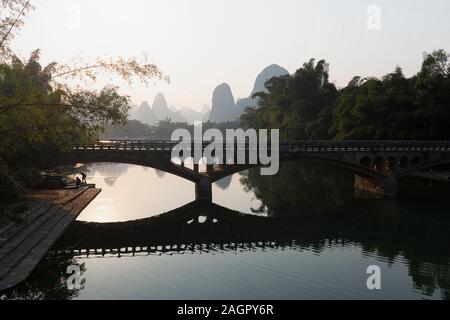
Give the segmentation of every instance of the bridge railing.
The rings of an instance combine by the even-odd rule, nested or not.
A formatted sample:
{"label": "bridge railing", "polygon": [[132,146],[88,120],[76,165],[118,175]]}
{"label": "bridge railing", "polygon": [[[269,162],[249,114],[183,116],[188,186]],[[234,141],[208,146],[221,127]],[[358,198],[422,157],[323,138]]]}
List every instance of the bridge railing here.
{"label": "bridge railing", "polygon": [[[366,141],[358,140],[348,141],[302,140],[291,140],[289,141],[280,141],[279,148],[279,152],[431,152],[450,152],[450,141]],[[180,144],[179,142],[168,140],[110,140],[108,141],[100,141],[83,145],[77,145],[73,148],[80,151],[85,150],[137,151],[171,151],[174,147],[192,149],[202,147],[202,149],[206,148],[211,142],[205,141]],[[240,149],[251,150],[249,143],[244,141],[236,141],[233,149]],[[230,148],[225,141],[215,141],[225,149]],[[272,149],[268,144],[267,149]]]}
{"label": "bridge railing", "polygon": [[313,151],[318,152],[333,152],[338,151],[340,152],[345,151],[356,152],[354,151],[363,152],[418,152],[439,151],[450,152],[450,141],[366,141],[356,140],[354,141],[294,141],[280,142],[280,146],[284,145],[290,148],[294,151],[298,151],[309,152]]}

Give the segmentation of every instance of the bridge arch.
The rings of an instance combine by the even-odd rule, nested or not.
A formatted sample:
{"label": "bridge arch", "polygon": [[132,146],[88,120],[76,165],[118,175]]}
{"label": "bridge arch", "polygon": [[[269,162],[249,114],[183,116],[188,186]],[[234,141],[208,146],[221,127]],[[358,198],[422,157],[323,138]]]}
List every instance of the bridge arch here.
{"label": "bridge arch", "polygon": [[381,171],[377,171],[373,169],[373,165],[376,160],[369,156],[365,155],[360,157],[353,162],[348,161],[344,160],[346,159],[329,157],[318,154],[319,155],[304,155],[298,154],[281,161],[306,160],[311,160],[331,166],[338,167],[346,170],[350,172],[372,180],[379,181],[383,180],[383,175]]}
{"label": "bridge arch", "polygon": [[408,168],[410,164],[410,159],[406,156],[402,156],[404,157],[401,157],[399,161],[398,166],[400,170],[404,170],[408,169]]}
{"label": "bridge arch", "polygon": [[412,166],[416,166],[416,167],[420,165],[421,163],[421,158],[418,156],[416,156],[412,158],[411,163]]}
{"label": "bridge arch", "polygon": [[438,166],[450,164],[450,158],[446,159],[441,159],[433,161],[425,162],[425,163],[421,160],[415,162],[415,165],[411,164],[407,169],[403,171],[396,177],[401,178],[402,178],[410,174],[415,171],[420,170],[424,170],[431,169]]}
{"label": "bridge arch", "polygon": [[369,170],[372,166],[373,160],[368,156],[363,157],[360,161],[360,166],[367,168],[369,168]]}
{"label": "bridge arch", "polygon": [[383,157],[381,156],[377,156],[374,161],[372,169],[378,172],[383,173],[384,171],[385,161]]}
{"label": "bridge arch", "polygon": [[131,153],[127,152],[116,152],[106,153],[94,152],[74,152],[60,159],[55,159],[51,165],[66,165],[80,163],[119,163],[137,165],[151,168],[165,172],[196,183],[200,180],[197,176],[181,166],[176,164],[171,161],[170,157],[162,153],[157,156],[150,154],[138,157]]}
{"label": "bridge arch", "polygon": [[[380,183],[386,176],[386,169],[388,168],[392,171],[387,175],[395,175],[400,161],[394,157],[385,158],[381,157],[372,158],[368,156],[361,157],[361,159],[356,163],[347,162],[340,159],[335,159],[318,156],[301,156],[296,155],[285,158],[281,158],[280,162],[286,162],[306,160],[310,160],[327,165],[341,168],[349,172]],[[255,168],[261,168],[262,164],[233,165],[220,165],[221,169],[208,171],[208,175],[201,178],[207,178],[212,183],[216,182],[231,175]]]}
{"label": "bridge arch", "polygon": [[398,164],[398,160],[396,157],[390,156],[390,158],[389,156],[385,162],[385,164],[384,171],[386,175],[392,176],[397,174]]}

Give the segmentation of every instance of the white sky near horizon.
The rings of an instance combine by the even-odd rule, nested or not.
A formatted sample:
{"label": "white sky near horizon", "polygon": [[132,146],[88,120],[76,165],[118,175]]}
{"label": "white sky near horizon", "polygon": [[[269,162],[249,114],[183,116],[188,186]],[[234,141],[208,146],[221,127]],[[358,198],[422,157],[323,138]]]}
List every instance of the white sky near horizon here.
{"label": "white sky near horizon", "polygon": [[[247,97],[251,92],[256,75],[266,66],[276,62],[292,73],[312,57],[318,59],[325,58],[330,64],[330,80],[343,87],[354,76],[381,76],[393,70],[399,64],[407,76],[413,75],[420,67],[423,52],[441,48],[450,51],[450,0],[370,0],[348,0],[344,1],[322,0],[113,0],[34,0],[35,10],[28,15],[25,25],[11,44],[22,57],[27,57],[32,50],[38,48],[42,49],[42,64],[53,61],[66,62],[75,55],[82,54],[88,58],[103,56],[139,57],[145,51],[171,79],[170,84],[158,82],[147,87],[138,83],[130,87],[124,83],[113,82],[121,86],[121,92],[130,95],[136,104],[146,100],[151,103],[158,92],[164,93],[169,104],[179,108],[187,106],[200,111],[203,104],[211,104],[212,92],[217,85],[226,81],[231,87],[235,98]],[[381,8],[380,29],[370,29],[366,26],[369,15],[367,10],[372,4]],[[100,86],[112,83],[110,78],[100,80]]]}

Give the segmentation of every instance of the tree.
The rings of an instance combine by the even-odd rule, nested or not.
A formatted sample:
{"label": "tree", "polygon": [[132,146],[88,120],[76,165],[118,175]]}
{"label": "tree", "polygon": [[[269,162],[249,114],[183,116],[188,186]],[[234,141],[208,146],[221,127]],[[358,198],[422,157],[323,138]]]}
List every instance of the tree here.
{"label": "tree", "polygon": [[44,67],[39,63],[40,51],[35,50],[27,61],[23,61],[11,51],[9,44],[22,24],[24,17],[32,8],[30,1],[20,0],[0,0],[1,13],[0,18],[0,134],[2,138],[0,142],[0,188],[10,190],[23,190],[23,188],[11,188],[14,186],[27,185],[27,177],[37,168],[48,163],[48,159],[68,150],[71,145],[91,139],[96,139],[106,125],[119,125],[125,123],[130,106],[130,98],[119,93],[118,87],[106,86],[100,90],[68,85],[67,80],[82,80],[86,82],[98,82],[98,75],[105,72],[116,75],[130,83],[137,80],[147,85],[153,78],[164,79],[163,74],[156,65],[148,61],[145,54],[142,59],[130,58],[98,58],[92,61],[82,58],[72,63],[64,64],[54,62]]}
{"label": "tree", "polygon": [[68,87],[59,86],[53,87],[51,81],[54,69],[50,67],[42,68],[38,61],[40,52],[36,51],[25,64],[16,57],[11,64],[0,64],[0,73],[3,77],[0,83],[0,100],[8,102],[0,106],[0,132],[2,138],[0,156],[10,165],[29,165],[26,160],[37,161],[29,154],[44,155],[51,151],[63,151],[72,144],[81,142],[95,137],[104,125],[125,123],[129,107],[129,97],[119,95],[117,87],[106,87],[100,91],[96,91],[80,89],[74,90]]}
{"label": "tree", "polygon": [[418,107],[418,114],[427,131],[426,137],[430,139],[450,139],[450,128],[448,124],[448,119],[450,119],[450,63],[449,59],[450,55],[442,49],[429,53],[425,53],[421,70],[417,75],[414,89],[416,93],[416,103]]}
{"label": "tree", "polygon": [[325,60],[321,60],[316,63],[313,59],[306,63],[292,75],[273,78],[266,82],[266,87],[268,92],[261,92],[254,95],[259,97],[258,109],[248,108],[240,119],[248,126],[259,128],[279,128],[281,137],[287,139],[304,139],[312,136],[324,138],[323,122],[328,120],[326,112],[334,102],[337,96],[337,90],[333,83],[329,83],[329,75],[328,71],[329,67]]}
{"label": "tree", "polygon": [[438,50],[429,54],[425,53],[421,69],[416,75],[409,78],[405,77],[400,66],[380,79],[372,77],[366,78],[354,77],[347,86],[338,91],[334,85],[329,82],[328,65],[323,59],[316,63],[313,58],[292,75],[270,79],[266,84],[267,92],[257,93],[260,98],[258,108],[247,108],[240,120],[249,127],[258,128],[279,128],[283,139],[330,139],[343,140],[350,139],[387,140],[392,139],[409,140],[450,139],[450,128],[447,123],[450,116],[450,55],[443,50]]}
{"label": "tree", "polygon": [[26,14],[33,8],[30,0],[0,0],[0,61],[7,57],[11,54],[11,50],[9,46],[10,41],[14,38],[15,33],[24,23],[23,19]]}
{"label": "tree", "polygon": [[449,55],[443,50],[438,50],[429,54],[425,52],[421,70],[414,76],[410,78],[405,77],[400,67],[380,79],[374,78],[361,79],[356,77],[344,88],[340,92],[333,111],[333,122],[330,132],[333,137],[338,140],[351,139],[364,139],[437,140],[450,139],[450,129],[447,122],[450,117],[450,72]]}
{"label": "tree", "polygon": [[336,102],[333,112],[333,122],[330,132],[333,137],[339,140],[352,139],[414,139],[419,137],[418,132],[411,129],[411,125],[417,121],[417,117],[414,112],[415,107],[414,102],[414,79],[409,79],[405,78],[401,69],[397,67],[394,72],[386,75],[381,79],[372,78],[362,79],[356,77],[351,81],[347,87],[341,90],[340,95]]}

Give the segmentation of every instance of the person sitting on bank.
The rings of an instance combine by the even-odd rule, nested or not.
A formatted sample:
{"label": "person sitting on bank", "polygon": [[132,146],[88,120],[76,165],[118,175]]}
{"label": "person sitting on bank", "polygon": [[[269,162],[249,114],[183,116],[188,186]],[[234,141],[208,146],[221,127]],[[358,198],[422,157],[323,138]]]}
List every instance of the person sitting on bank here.
{"label": "person sitting on bank", "polygon": [[80,186],[82,182],[80,178],[78,177],[76,177],[76,186],[79,187],[80,187]]}
{"label": "person sitting on bank", "polygon": [[82,182],[83,184],[87,184],[86,177],[87,177],[86,173],[82,172],[80,173],[82,177]]}

